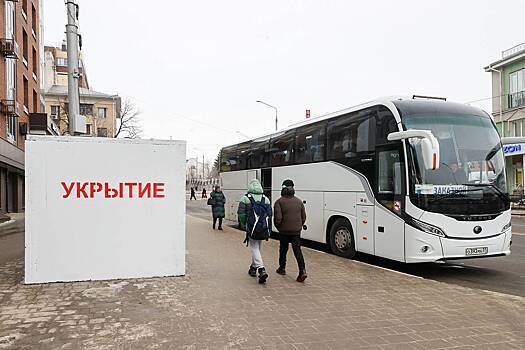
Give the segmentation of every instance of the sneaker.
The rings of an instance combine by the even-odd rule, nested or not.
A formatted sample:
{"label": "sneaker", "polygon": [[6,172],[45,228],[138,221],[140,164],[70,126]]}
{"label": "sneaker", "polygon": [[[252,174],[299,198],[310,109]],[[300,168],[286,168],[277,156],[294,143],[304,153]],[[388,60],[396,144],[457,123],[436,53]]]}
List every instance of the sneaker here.
{"label": "sneaker", "polygon": [[218,230],[223,231],[222,227],[219,227]]}
{"label": "sneaker", "polygon": [[268,277],[268,275],[264,267],[258,269],[259,274],[258,279],[259,277],[259,282],[260,284],[264,284],[266,281]]}
{"label": "sneaker", "polygon": [[277,273],[281,275],[286,275],[286,273],[285,268],[281,267],[280,267],[276,270],[276,274]]}
{"label": "sneaker", "polygon": [[301,271],[303,272],[300,272],[296,280],[299,282],[304,282],[307,277],[307,275],[306,271]]}
{"label": "sneaker", "polygon": [[251,266],[250,267],[248,273],[250,276],[255,277],[257,276],[257,269],[255,267]]}

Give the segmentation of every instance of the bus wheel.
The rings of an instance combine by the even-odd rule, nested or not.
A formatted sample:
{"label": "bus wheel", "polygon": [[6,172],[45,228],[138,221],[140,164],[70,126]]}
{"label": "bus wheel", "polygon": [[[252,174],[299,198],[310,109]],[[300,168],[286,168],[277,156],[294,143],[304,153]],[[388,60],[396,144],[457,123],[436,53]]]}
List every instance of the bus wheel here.
{"label": "bus wheel", "polygon": [[355,243],[353,237],[352,229],[350,224],[347,219],[340,218],[335,221],[330,230],[329,238],[329,242],[331,250],[334,254],[342,257],[351,258],[355,257]]}

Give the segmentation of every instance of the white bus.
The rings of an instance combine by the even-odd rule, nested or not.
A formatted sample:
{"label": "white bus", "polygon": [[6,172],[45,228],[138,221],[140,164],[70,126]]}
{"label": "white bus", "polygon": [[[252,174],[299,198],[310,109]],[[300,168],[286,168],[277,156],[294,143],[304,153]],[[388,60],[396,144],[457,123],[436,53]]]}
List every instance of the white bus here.
{"label": "white bus", "polygon": [[273,202],[279,197],[283,179],[291,179],[295,182],[296,195],[304,201],[307,212],[307,229],[303,231],[302,238],[327,244],[333,253],[350,258],[360,252],[408,263],[509,255],[511,243],[511,210],[506,187],[504,159],[501,140],[490,116],[482,110],[469,106],[430,98],[420,99],[415,98],[378,100],[302,122],[284,130],[242,143],[223,148],[221,152],[221,182],[226,199],[226,218],[236,221],[238,201],[245,192],[249,181],[254,178],[260,179],[266,194]]}

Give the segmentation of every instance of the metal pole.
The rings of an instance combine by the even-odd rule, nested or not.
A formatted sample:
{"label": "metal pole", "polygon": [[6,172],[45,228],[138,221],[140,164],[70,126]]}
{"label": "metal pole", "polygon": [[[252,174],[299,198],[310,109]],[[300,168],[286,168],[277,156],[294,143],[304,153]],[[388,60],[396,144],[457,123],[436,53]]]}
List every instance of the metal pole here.
{"label": "metal pole", "polygon": [[76,119],[80,114],[79,80],[80,76],[78,66],[79,57],[78,50],[78,29],[77,24],[78,8],[74,0],[70,0],[66,1],[67,17],[66,33],[67,45],[68,81],[68,114],[69,132],[71,136],[77,134],[77,130]]}
{"label": "metal pole", "polygon": [[275,110],[275,126],[276,132],[278,129],[278,111],[277,107],[276,107],[265,102],[261,100],[257,100],[256,103],[260,103],[272,108]]}

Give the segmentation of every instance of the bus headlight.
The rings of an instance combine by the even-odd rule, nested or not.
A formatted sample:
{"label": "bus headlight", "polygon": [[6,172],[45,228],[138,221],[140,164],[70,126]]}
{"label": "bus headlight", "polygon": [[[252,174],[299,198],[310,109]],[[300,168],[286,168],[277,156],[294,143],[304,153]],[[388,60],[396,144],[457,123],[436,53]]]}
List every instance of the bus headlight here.
{"label": "bus headlight", "polygon": [[446,236],[442,229],[441,229],[437,227],[421,221],[411,217],[409,221],[407,222],[416,228],[430,234],[435,235],[441,237],[446,237]]}
{"label": "bus headlight", "polygon": [[504,227],[503,225],[502,232],[503,232],[510,228],[511,226],[511,221],[509,221]]}

